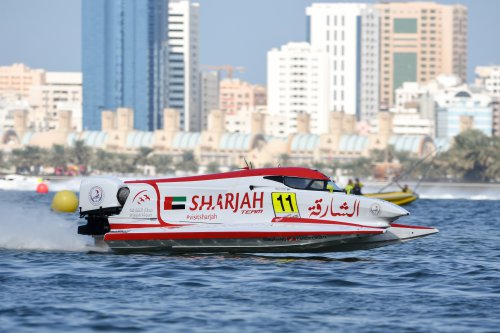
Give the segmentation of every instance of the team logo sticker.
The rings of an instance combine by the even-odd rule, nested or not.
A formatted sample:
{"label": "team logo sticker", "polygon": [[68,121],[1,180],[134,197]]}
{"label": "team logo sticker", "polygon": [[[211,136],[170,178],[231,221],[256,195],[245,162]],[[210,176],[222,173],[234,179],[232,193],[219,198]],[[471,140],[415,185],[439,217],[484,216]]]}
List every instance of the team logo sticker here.
{"label": "team logo sticker", "polygon": [[95,186],[91,188],[89,192],[89,200],[91,204],[97,206],[103,202],[104,197],[104,193],[101,187],[99,186]]}
{"label": "team logo sticker", "polygon": [[381,209],[379,204],[372,204],[370,208],[371,213],[376,216],[378,216],[380,213]]}
{"label": "team logo sticker", "polygon": [[149,201],[151,201],[151,197],[147,190],[142,190],[135,195],[132,201],[132,203],[137,203],[138,205],[145,204]]}

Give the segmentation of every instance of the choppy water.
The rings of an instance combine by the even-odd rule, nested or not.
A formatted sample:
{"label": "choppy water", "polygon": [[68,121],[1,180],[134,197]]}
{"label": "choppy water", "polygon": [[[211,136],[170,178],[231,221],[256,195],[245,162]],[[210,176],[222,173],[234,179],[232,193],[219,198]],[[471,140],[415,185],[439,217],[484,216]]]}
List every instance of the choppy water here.
{"label": "choppy water", "polygon": [[0,192],[0,332],[69,332],[106,331],[129,332],[139,331],[164,332],[277,332],[296,331],[327,332],[498,332],[500,325],[500,200],[420,200],[407,207],[412,213],[403,223],[440,227],[439,234],[400,245],[366,251],[307,256],[209,255],[170,256],[166,255],[123,255],[95,252],[90,238],[76,235],[78,217],[74,215],[58,215],[48,210],[52,194],[44,196],[29,192]]}

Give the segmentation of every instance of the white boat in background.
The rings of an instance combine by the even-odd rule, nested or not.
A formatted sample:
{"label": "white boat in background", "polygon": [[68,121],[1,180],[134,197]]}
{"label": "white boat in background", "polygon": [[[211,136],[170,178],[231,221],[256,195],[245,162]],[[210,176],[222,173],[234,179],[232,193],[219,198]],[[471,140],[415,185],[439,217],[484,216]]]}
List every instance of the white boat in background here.
{"label": "white boat in background", "polygon": [[44,178],[37,176],[33,176],[10,174],[0,179],[0,190],[21,191],[36,191],[38,185],[43,182],[47,185],[50,192],[56,192],[62,190],[78,191],[81,181],[81,177],[54,177],[48,176]]}
{"label": "white boat in background", "polygon": [[16,190],[35,191],[37,186],[41,182],[39,177],[19,175],[15,174],[10,174],[0,179],[0,189],[5,190]]}
{"label": "white boat in background", "polygon": [[223,173],[176,178],[121,181],[112,177],[87,178],[82,181],[80,191],[80,216],[86,218],[87,223],[79,227],[79,234],[91,235],[116,251],[212,252],[262,252],[325,252],[363,250],[398,243],[439,232],[434,228],[402,225],[394,223],[399,218],[409,215],[408,211],[387,201],[346,194],[321,172],[305,168],[288,168],[247,169]]}

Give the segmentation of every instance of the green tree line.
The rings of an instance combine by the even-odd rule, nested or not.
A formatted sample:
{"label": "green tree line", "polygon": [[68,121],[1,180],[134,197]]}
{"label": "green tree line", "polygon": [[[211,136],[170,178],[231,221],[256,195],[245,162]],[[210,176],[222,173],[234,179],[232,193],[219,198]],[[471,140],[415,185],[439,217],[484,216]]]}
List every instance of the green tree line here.
{"label": "green tree line", "polygon": [[73,147],[67,147],[60,145],[55,145],[48,149],[35,146],[28,146],[13,150],[9,155],[4,152],[0,152],[0,169],[14,167],[16,173],[39,175],[44,167],[50,167],[62,170],[63,174],[69,169],[76,166],[79,173],[85,174],[94,173],[119,173],[123,174],[138,173],[143,171],[142,166],[153,166],[158,174],[166,174],[174,172],[176,170],[181,170],[193,172],[198,170],[198,163],[195,158],[193,152],[185,152],[175,163],[173,156],[164,154],[154,154],[152,149],[142,147],[134,154],[119,153],[111,152],[101,149],[94,149],[85,145],[83,141],[76,141]]}
{"label": "green tree line", "polygon": [[477,182],[500,182],[500,137],[490,137],[478,130],[468,130],[455,137],[448,151],[441,151],[438,146],[437,155],[429,156],[423,161],[411,156],[405,152],[396,152],[391,146],[386,150],[373,150],[367,158],[363,157],[339,164],[339,167],[345,170],[350,170],[352,175],[358,175],[362,177],[370,176],[373,172],[373,165],[378,162],[387,162],[398,161],[401,165],[401,172],[405,178],[416,180],[422,178],[427,181],[454,181]]}
{"label": "green tree line", "polygon": [[[352,176],[363,178],[372,176],[374,165],[380,162],[398,162],[401,166],[401,172],[409,179],[418,179],[424,176],[424,180],[484,182],[500,182],[500,137],[488,137],[478,130],[469,130],[455,137],[449,150],[440,153],[434,158],[430,157],[422,161],[405,152],[397,152],[391,145],[385,150],[372,150],[368,157],[325,163],[313,161],[299,165],[295,165],[289,155],[283,153],[279,158],[281,166],[301,166],[310,167],[322,171],[326,174],[333,175],[336,169],[342,169]],[[14,166],[17,173],[34,174],[39,174],[42,166],[58,167],[64,169],[71,165],[81,166],[82,173],[135,173],[142,172],[142,166],[154,166],[157,174],[167,174],[179,170],[190,172],[198,171],[199,165],[192,151],[185,152],[178,158],[164,154],[155,154],[152,149],[143,147],[136,152],[127,154],[110,152],[100,149],[94,149],[85,145],[83,141],[78,141],[71,147],[65,147],[61,145],[54,145],[50,150],[30,145],[20,149],[15,149],[9,154],[0,151],[0,170]],[[211,162],[205,167],[208,173],[219,172],[221,166],[216,162]],[[229,169],[238,169],[233,164]]]}

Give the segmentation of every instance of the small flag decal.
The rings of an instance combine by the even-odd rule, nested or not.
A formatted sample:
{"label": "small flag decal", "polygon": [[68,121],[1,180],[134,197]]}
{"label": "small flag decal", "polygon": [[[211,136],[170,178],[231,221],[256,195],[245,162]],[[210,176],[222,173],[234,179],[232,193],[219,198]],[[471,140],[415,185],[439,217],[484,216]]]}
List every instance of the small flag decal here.
{"label": "small flag decal", "polygon": [[164,202],[164,210],[176,210],[185,209],[186,199],[186,197],[165,197]]}

